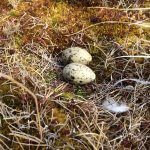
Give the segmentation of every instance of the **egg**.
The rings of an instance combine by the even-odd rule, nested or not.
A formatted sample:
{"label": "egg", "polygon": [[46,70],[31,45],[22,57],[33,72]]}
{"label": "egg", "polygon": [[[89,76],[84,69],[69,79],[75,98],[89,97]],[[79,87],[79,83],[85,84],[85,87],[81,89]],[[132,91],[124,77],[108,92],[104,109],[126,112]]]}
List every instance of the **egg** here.
{"label": "egg", "polygon": [[95,80],[96,76],[94,72],[91,70],[93,69],[91,69],[85,65],[77,63],[71,63],[67,65],[66,65],[63,70],[63,77],[68,80],[76,84],[80,84],[81,85],[89,83]]}
{"label": "egg", "polygon": [[65,64],[72,63],[76,63],[85,64],[85,65],[92,61],[92,57],[89,52],[85,49],[78,47],[72,47],[70,48],[69,48],[63,51],[62,54],[62,62]]}

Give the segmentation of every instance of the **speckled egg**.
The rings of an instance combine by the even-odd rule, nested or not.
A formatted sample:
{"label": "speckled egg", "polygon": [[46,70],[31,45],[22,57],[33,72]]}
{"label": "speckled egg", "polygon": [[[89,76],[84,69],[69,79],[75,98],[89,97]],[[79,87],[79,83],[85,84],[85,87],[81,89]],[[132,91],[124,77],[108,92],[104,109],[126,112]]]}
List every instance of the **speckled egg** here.
{"label": "speckled egg", "polygon": [[85,49],[78,47],[72,47],[70,48],[69,48],[63,51],[62,54],[62,62],[65,64],[72,63],[76,63],[85,64],[85,65],[92,61],[92,57],[89,52]]}
{"label": "speckled egg", "polygon": [[73,63],[66,65],[64,69],[63,70],[63,74],[64,78],[76,84],[81,84],[81,85],[89,83],[95,80],[96,76],[94,72],[88,67],[85,65],[77,63]]}

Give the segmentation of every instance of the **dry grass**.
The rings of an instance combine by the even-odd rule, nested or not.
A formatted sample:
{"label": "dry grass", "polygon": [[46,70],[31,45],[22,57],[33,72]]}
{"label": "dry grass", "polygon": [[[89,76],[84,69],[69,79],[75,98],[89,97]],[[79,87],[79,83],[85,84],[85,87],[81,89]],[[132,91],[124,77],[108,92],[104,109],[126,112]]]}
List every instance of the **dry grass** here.
{"label": "dry grass", "polygon": [[[150,70],[150,56],[149,52],[150,46],[150,15],[149,11],[150,7],[150,3],[148,2],[124,0],[117,1],[98,1],[100,0],[76,1],[73,0],[68,3],[67,1],[45,0],[28,1],[24,0],[4,0],[0,5],[0,80],[0,149],[24,150],[29,149],[44,150],[48,149],[53,150],[59,149],[70,150],[121,150],[126,149],[145,150],[149,149],[150,141],[150,94]],[[81,86],[73,85],[64,81],[62,77],[62,70],[63,66],[60,61],[59,57],[61,50],[71,46],[80,46],[88,49],[93,56],[93,62],[89,65],[95,72],[97,77],[95,82],[88,85]],[[128,112],[121,114],[114,114],[103,109],[102,102],[107,98],[112,98],[118,101],[125,102],[131,108]]]}

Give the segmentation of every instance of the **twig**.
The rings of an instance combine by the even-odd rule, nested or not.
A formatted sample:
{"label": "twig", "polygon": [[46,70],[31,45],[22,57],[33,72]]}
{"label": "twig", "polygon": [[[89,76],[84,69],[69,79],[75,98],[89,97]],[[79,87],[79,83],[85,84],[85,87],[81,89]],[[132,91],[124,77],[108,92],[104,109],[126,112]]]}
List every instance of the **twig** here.
{"label": "twig", "polygon": [[124,58],[142,58],[149,59],[150,57],[150,55],[129,55],[127,56],[122,56],[116,57],[113,59]]}
{"label": "twig", "polygon": [[137,82],[138,83],[145,85],[150,85],[150,81],[146,81],[138,79],[128,79],[124,78],[126,79],[122,79],[116,82],[114,85],[115,86],[124,81],[128,81],[128,80]]}
{"label": "twig", "polygon": [[133,11],[140,10],[138,11],[143,10],[150,10],[150,7],[144,8],[118,8],[104,7],[87,7],[90,9],[103,9],[116,10],[126,10],[124,11],[133,10]]}
{"label": "twig", "polygon": [[125,24],[130,26],[131,25],[136,25],[140,27],[143,27],[150,28],[150,24],[148,23],[137,22],[133,23],[129,22],[125,22],[113,21],[105,21],[103,22],[98,23],[94,24],[93,24],[85,28],[83,28],[83,29],[71,34],[65,36],[68,36],[66,37],[78,34],[90,28],[103,24]]}
{"label": "twig", "polygon": [[39,111],[38,102],[37,98],[34,93],[22,84],[17,81],[10,76],[6,75],[2,73],[0,73],[0,77],[2,77],[6,79],[11,81],[21,88],[23,89],[31,95],[34,99],[34,100],[36,107],[37,114],[36,119],[38,123],[39,128],[39,132],[41,140],[42,140],[42,130],[40,120],[40,115]]}

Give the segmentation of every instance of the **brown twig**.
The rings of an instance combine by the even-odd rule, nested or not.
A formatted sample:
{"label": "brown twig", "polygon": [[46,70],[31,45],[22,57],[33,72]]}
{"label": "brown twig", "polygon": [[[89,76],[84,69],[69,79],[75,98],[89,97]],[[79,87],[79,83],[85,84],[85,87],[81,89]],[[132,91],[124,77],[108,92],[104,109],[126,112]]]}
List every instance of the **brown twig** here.
{"label": "brown twig", "polygon": [[0,73],[0,77],[4,78],[11,81],[21,88],[25,90],[27,92],[33,97],[36,107],[37,114],[36,119],[38,123],[39,128],[39,132],[41,140],[42,140],[42,130],[40,120],[40,115],[39,111],[38,102],[37,98],[34,93],[22,84],[17,81],[10,76],[6,75],[2,73]]}

